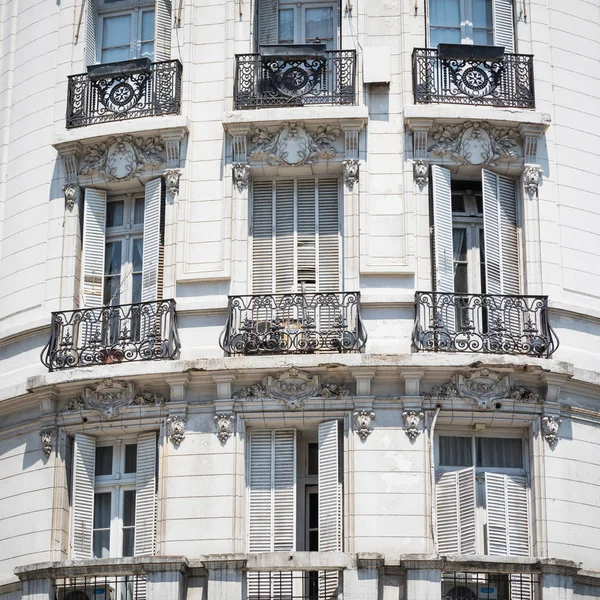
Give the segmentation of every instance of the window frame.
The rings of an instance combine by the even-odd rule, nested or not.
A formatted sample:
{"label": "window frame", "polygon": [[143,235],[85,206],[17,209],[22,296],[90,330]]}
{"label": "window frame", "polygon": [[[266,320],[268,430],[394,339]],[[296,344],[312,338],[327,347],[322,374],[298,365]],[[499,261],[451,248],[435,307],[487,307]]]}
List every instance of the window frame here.
{"label": "window frame", "polygon": [[[467,45],[475,45],[474,36],[474,32],[476,29],[480,31],[487,31],[489,36],[491,36],[491,43],[486,45],[494,45],[494,12],[493,0],[488,0],[492,6],[492,15],[490,27],[482,28],[475,28],[473,25],[473,0],[459,0],[459,23],[458,27],[452,27],[452,29],[456,29],[460,31],[460,44]],[[437,1],[443,2],[445,0],[428,0],[426,4],[426,37],[427,47],[432,48],[431,39],[431,12],[430,2]]]}
{"label": "window frame", "polygon": [[[312,8],[332,8],[332,36],[330,44],[326,41],[320,41],[327,45],[327,50],[337,50],[340,31],[339,22],[339,2],[328,0],[312,0],[301,2],[294,0],[280,0],[278,10],[277,20],[278,30],[278,43],[283,45],[288,44],[315,44],[315,40],[306,40],[306,10]],[[294,40],[281,42],[279,32],[279,12],[282,10],[292,10],[294,17]]]}

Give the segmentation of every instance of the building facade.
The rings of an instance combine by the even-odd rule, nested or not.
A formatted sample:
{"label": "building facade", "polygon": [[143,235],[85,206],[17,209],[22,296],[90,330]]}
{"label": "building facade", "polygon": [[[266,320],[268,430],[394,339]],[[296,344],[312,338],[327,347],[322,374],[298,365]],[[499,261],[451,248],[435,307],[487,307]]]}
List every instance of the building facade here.
{"label": "building facade", "polygon": [[3,0],[0,14],[0,600],[63,600],[586,600],[600,597],[600,253],[598,191],[600,184],[600,5],[597,0],[540,3],[529,0]]}

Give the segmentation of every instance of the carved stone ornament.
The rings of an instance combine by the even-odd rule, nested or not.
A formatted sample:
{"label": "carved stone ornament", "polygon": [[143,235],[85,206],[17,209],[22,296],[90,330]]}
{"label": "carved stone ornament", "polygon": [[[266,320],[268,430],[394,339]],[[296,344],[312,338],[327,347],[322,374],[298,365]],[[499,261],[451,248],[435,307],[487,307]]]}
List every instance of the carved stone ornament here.
{"label": "carved stone ornament", "polygon": [[344,171],[344,180],[347,186],[352,189],[359,179],[359,171],[360,167],[358,159],[350,159],[343,161]]}
{"label": "carved stone ornament", "polygon": [[538,188],[542,178],[542,170],[540,166],[536,165],[526,165],[523,174],[523,180],[524,188],[529,197],[536,197],[538,193]]}
{"label": "carved stone ornament", "polygon": [[307,398],[316,396],[319,389],[318,377],[296,368],[292,368],[273,377],[268,376],[266,390],[267,396],[282,401],[284,409],[295,410],[302,406]]}
{"label": "carved stone ornament", "polygon": [[244,388],[238,391],[233,394],[233,399],[239,400],[248,399],[263,398],[267,396],[267,391],[265,386],[261,384],[255,384]]}
{"label": "carved stone ornament", "polygon": [[544,416],[542,419],[542,434],[547,443],[549,444],[550,448],[554,448],[557,443],[559,439],[558,434],[559,430],[562,420],[557,416]]}
{"label": "carved stone ornament", "polygon": [[178,447],[184,439],[186,430],[186,420],[184,417],[177,415],[167,418],[168,433],[167,434],[170,440],[176,448]]}
{"label": "carved stone ornament", "polygon": [[319,126],[315,134],[308,133],[301,122],[285,122],[279,131],[271,133],[264,129],[256,128],[250,133],[250,138],[254,146],[249,153],[250,158],[259,161],[263,161],[272,166],[294,166],[315,164],[319,159],[330,159],[335,157],[337,152],[332,144],[341,132],[340,128],[334,125]]}
{"label": "carved stone ornament", "polygon": [[167,194],[174,198],[179,192],[179,184],[181,173],[179,169],[168,169],[164,171],[165,182]]}
{"label": "carved stone ornament", "polygon": [[434,143],[429,148],[429,153],[441,157],[448,157],[461,164],[492,166],[502,159],[514,159],[519,156],[520,144],[520,137],[518,132],[513,129],[495,127],[486,122],[467,122],[457,125],[444,124],[435,126],[430,134]]}
{"label": "carved stone ornament", "polygon": [[348,398],[352,397],[351,392],[345,386],[341,385],[333,384],[329,383],[325,383],[321,385],[318,396],[325,398],[330,398],[337,399]]}
{"label": "carved stone ornament", "polygon": [[53,442],[56,437],[56,433],[55,429],[50,428],[41,430],[40,435],[42,447],[43,452],[46,457],[50,457],[52,450],[53,446]]}
{"label": "carved stone ornament", "polygon": [[85,176],[93,176],[110,180],[126,180],[152,169],[162,168],[165,163],[165,145],[159,136],[143,138],[137,138],[131,135],[110,137],[107,141],[88,147],[83,157],[79,174]]}
{"label": "carved stone ornament", "polygon": [[372,431],[373,425],[375,418],[375,413],[372,411],[364,410],[354,411],[353,415],[355,420],[355,429],[362,441],[365,441]]}
{"label": "carved stone ornament", "polygon": [[424,395],[426,399],[465,399],[474,403],[475,407],[481,410],[495,409],[496,401],[510,399],[523,402],[539,402],[539,395],[529,389],[522,386],[511,386],[511,377],[488,369],[480,369],[471,373],[454,375],[449,382],[439,387],[434,387],[430,393]]}
{"label": "carved stone ornament", "polygon": [[232,428],[236,417],[232,414],[218,414],[214,416],[214,420],[217,428],[217,436],[221,443],[224,445],[227,441],[233,434]]}
{"label": "carved stone ornament", "polygon": [[412,411],[404,411],[402,414],[402,420],[403,418],[405,432],[411,441],[413,441],[417,438],[421,431],[420,426],[421,421],[424,419],[424,413],[411,410]]}
{"label": "carved stone ornament", "polygon": [[238,163],[234,163],[232,166],[232,175],[234,183],[240,193],[247,188],[250,174],[250,167],[248,164]]}
{"label": "carved stone ornament", "polygon": [[79,203],[81,194],[80,187],[76,183],[70,182],[72,183],[67,183],[63,186],[63,190],[65,201],[65,205],[68,210],[72,211],[75,205]]}
{"label": "carved stone ornament", "polygon": [[135,383],[111,379],[107,379],[90,388],[85,388],[83,397],[71,398],[63,412],[79,412],[85,410],[97,411],[102,419],[113,419],[119,416],[121,411],[134,404],[142,406],[155,406],[162,405],[167,401],[161,394],[145,391],[135,392]]}
{"label": "carved stone ornament", "polygon": [[413,174],[414,180],[421,191],[428,182],[429,167],[426,161],[420,159],[413,161]]}

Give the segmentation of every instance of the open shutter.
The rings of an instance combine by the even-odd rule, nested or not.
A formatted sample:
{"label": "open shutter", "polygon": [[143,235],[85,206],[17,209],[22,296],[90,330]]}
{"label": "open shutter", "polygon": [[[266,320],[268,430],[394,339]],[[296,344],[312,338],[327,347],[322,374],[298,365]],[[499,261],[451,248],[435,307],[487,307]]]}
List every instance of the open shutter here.
{"label": "open shutter", "polygon": [[273,240],[273,181],[255,181],[252,187],[252,290],[254,294],[268,294],[273,293],[274,289],[273,279],[274,269]]}
{"label": "open shutter", "polygon": [[436,488],[437,541],[439,554],[475,554],[475,468],[471,468],[443,474],[439,477]]}
{"label": "open shutter", "polygon": [[259,46],[271,44],[278,44],[278,26],[279,0],[258,0],[258,42]]}
{"label": "open shutter", "polygon": [[85,5],[86,18],[85,27],[86,36],[85,43],[85,61],[87,66],[96,64],[96,31],[98,24],[97,0],[86,0]]}
{"label": "open shutter", "polygon": [[103,286],[105,250],[106,204],[106,191],[89,188],[85,190],[84,201],[83,239],[81,294],[84,307],[89,308],[101,307],[103,303]]}
{"label": "open shutter", "polygon": [[340,254],[339,231],[339,179],[318,179],[318,292],[340,292]]}
{"label": "open shutter", "polygon": [[145,188],[143,244],[142,277],[142,287],[141,298],[142,302],[153,301],[157,299],[159,290],[158,289],[159,261],[161,238],[162,178],[157,178],[147,183]]}
{"label": "open shutter", "polygon": [[249,455],[249,532],[248,549],[250,553],[272,551],[273,545],[272,515],[273,511],[273,447],[271,430],[251,430],[250,434]]}
{"label": "open shutter", "polygon": [[275,248],[275,289],[277,294],[282,294],[294,292],[296,283],[295,272],[297,261],[295,250],[295,182],[292,180],[276,181],[275,222],[276,231]]}
{"label": "open shutter", "polygon": [[72,558],[78,560],[92,559],[93,518],[94,510],[95,459],[96,443],[95,438],[82,434],[76,434],[74,444],[73,487],[72,520],[71,524]]}
{"label": "open shutter", "polygon": [[432,188],[433,222],[433,236],[434,284],[436,292],[454,293],[453,241],[452,232],[451,174],[449,170],[433,164],[431,168]]}
{"label": "open shutter", "polygon": [[513,0],[493,0],[493,15],[494,37],[494,45],[504,47],[506,53],[515,53],[514,31]]}
{"label": "open shutter", "polygon": [[166,61],[170,59],[171,49],[172,8],[171,0],[156,0],[155,27],[155,45],[154,62]]}
{"label": "open shutter", "polygon": [[156,432],[150,432],[138,436],[137,447],[136,496],[135,513],[135,547],[134,552],[135,556],[153,555],[155,551],[156,490]]}
{"label": "open shutter", "polygon": [[296,518],[295,514],[296,500],[296,467],[296,430],[292,429],[274,430],[274,500],[273,504],[274,510],[274,528],[273,551],[295,551]]}

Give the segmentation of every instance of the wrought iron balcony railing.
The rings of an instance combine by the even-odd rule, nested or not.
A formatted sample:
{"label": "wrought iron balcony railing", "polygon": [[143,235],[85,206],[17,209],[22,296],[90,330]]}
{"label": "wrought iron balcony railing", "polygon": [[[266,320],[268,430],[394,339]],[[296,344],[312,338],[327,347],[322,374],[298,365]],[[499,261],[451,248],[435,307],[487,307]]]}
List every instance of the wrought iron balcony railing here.
{"label": "wrought iron balcony railing", "polygon": [[229,296],[228,307],[228,319],[220,340],[221,347],[229,354],[265,354],[360,351],[364,347],[367,337],[360,315],[360,295],[357,291],[307,294],[299,293],[272,295]]}
{"label": "wrought iron balcony railing", "polygon": [[89,72],[68,77],[68,90],[66,124],[66,128],[74,128],[99,123],[144,117],[180,113],[182,65],[178,60],[151,63],[148,59],[90,67]]}
{"label": "wrought iron balcony railing", "polygon": [[75,367],[116,363],[143,360],[173,359],[177,357],[180,347],[177,327],[176,304],[174,300],[159,301],[57,312],[52,313],[50,340],[42,352],[41,361],[51,371]]}
{"label": "wrought iron balcony railing", "polygon": [[54,583],[56,594],[56,600],[84,600],[88,599],[99,600],[145,600],[147,596],[147,583],[145,575],[133,574],[131,575],[109,575],[87,576],[68,577],[56,579]]}
{"label": "wrought iron balcony railing", "polygon": [[415,48],[413,52],[413,84],[415,104],[442,103],[468,104],[506,107],[535,108],[533,65],[533,55],[502,54],[493,58],[480,58],[476,56],[468,58],[452,56],[452,52],[445,54],[436,49]]}
{"label": "wrought iron balcony railing", "polygon": [[474,294],[458,294],[431,292],[416,292],[415,297],[415,321],[412,339],[413,348],[417,351],[452,352],[478,352],[482,353],[524,355],[549,358],[558,347],[559,342],[549,322],[547,296],[496,295]]}
{"label": "wrought iron balcony railing", "polygon": [[539,597],[539,574],[535,573],[457,573],[443,573],[441,584],[441,600],[531,600]]}
{"label": "wrought iron balcony railing", "polygon": [[282,51],[281,53],[236,55],[236,68],[234,90],[235,109],[242,109],[279,106],[295,106],[320,104],[339,105],[353,105],[356,101],[356,52],[352,50],[322,51],[303,55],[298,53],[289,54]]}
{"label": "wrought iron balcony railing", "polygon": [[298,600],[338,600],[340,596],[340,585],[342,578],[342,572],[337,570],[306,570],[302,571],[246,571],[246,591],[245,600],[271,600],[275,599]]}

